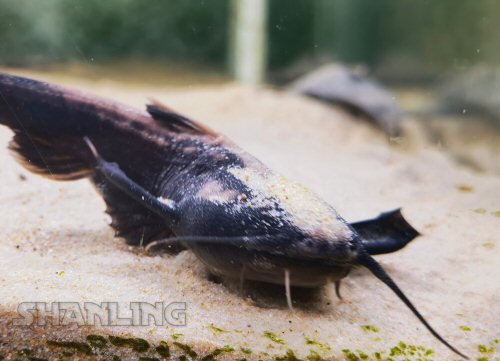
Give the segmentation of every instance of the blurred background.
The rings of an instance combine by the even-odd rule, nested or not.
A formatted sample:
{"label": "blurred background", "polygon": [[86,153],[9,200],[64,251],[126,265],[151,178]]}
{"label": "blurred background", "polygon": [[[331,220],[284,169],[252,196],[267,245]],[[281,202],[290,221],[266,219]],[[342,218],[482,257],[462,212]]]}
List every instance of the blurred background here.
{"label": "blurred background", "polygon": [[4,69],[22,68],[96,80],[108,79],[126,83],[165,86],[193,86],[222,84],[235,81],[247,85],[263,85],[284,89],[296,79],[327,64],[340,64],[375,81],[397,101],[406,115],[417,119],[430,142],[449,151],[461,163],[477,171],[499,173],[500,136],[500,2],[493,0],[377,0],[148,0],[86,0],[0,0],[0,66]]}
{"label": "blurred background", "polygon": [[[244,6],[262,11],[267,52],[266,61],[266,80],[287,80],[285,70],[292,76],[306,68],[331,59],[352,64],[365,64],[387,81],[403,83],[419,83],[438,80],[447,74],[464,72],[474,65],[498,66],[500,62],[498,39],[500,28],[500,4],[494,0],[433,1],[429,0],[380,0],[376,2],[369,0],[255,0]],[[171,0],[108,0],[104,2],[96,0],[79,1],[75,0],[0,0],[0,60],[3,65],[28,66],[39,66],[57,63],[77,62],[102,64],[108,62],[134,59],[168,62],[178,62],[227,74],[231,67],[231,34],[234,27],[236,8],[246,1],[214,0],[187,0],[182,2]]]}

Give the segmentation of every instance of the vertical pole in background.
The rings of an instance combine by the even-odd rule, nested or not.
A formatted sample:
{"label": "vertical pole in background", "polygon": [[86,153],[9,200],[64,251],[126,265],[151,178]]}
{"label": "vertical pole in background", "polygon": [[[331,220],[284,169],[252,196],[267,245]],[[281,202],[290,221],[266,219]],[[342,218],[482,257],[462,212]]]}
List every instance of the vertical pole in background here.
{"label": "vertical pole in background", "polygon": [[[325,58],[329,61],[334,60],[336,55],[335,50],[337,32],[335,26],[336,6],[339,1],[325,0],[317,0],[312,3],[314,8],[313,29],[315,56],[321,63]],[[357,24],[353,26],[358,26]]]}
{"label": "vertical pole in background", "polygon": [[236,80],[247,85],[259,85],[264,81],[266,69],[267,47],[267,0],[231,0],[232,12],[231,23],[231,52],[230,56],[232,72]]}

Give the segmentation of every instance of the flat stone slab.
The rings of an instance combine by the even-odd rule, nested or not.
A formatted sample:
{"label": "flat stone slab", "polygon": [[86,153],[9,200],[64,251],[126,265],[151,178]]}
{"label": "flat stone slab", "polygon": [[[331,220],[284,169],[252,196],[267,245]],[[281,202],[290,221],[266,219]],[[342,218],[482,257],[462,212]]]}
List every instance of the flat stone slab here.
{"label": "flat stone slab", "polygon": [[[200,360],[214,352],[212,359],[266,360],[281,357],[315,360],[372,359],[417,360],[419,353],[436,360],[455,360],[459,358],[435,340],[393,293],[362,268],[354,271],[342,283],[343,300],[337,299],[332,286],[315,292],[313,298],[298,294],[295,310],[287,309],[284,289],[259,290],[252,286],[242,291],[211,280],[202,264],[188,250],[176,256],[150,256],[114,237],[103,202],[88,181],[58,183],[30,174],[15,162],[6,149],[11,133],[5,128],[0,128],[0,307],[2,312],[0,354],[6,358],[63,356],[96,359],[119,357],[124,359],[161,358],[167,345],[172,356],[189,358],[196,352]],[[475,174],[454,164],[445,153],[410,138],[403,141],[404,145],[390,145],[379,132],[368,125],[352,120],[347,114],[307,99],[270,90],[252,90],[230,85],[179,90],[154,87],[129,87],[114,83],[95,83],[66,79],[66,84],[140,107],[152,96],[179,111],[224,133],[276,170],[305,184],[325,198],[350,222],[372,217],[381,212],[402,207],[406,219],[423,234],[400,252],[376,257],[430,322],[448,341],[473,358],[495,359],[500,343],[500,178]],[[186,325],[140,326],[11,326],[19,304],[25,302],[69,302],[83,307],[85,302],[116,302],[123,316],[130,315],[130,302],[185,304]]]}

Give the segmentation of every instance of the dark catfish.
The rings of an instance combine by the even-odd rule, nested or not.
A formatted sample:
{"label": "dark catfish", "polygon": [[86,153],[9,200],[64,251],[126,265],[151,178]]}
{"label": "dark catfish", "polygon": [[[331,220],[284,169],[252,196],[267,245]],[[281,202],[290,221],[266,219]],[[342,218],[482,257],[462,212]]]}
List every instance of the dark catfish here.
{"label": "dark catfish", "polygon": [[460,356],[466,357],[447,342],[433,329],[371,255],[396,251],[418,236],[418,232],[406,222],[399,210],[382,213],[378,218],[349,224],[328,204],[308,189],[274,172],[226,138],[199,123],[185,117],[158,103],[149,104],[144,112],[124,105],[46,83],[0,73],[0,123],[15,131],[9,147],[20,162],[32,172],[57,180],[73,180],[87,177],[92,181],[105,201],[112,220],[111,227],[131,245],[159,245],[173,252],[188,248],[204,263],[212,274],[285,285],[288,303],[291,307],[290,286],[316,287],[333,281],[338,285],[354,266],[364,266],[394,291],[436,338]]}

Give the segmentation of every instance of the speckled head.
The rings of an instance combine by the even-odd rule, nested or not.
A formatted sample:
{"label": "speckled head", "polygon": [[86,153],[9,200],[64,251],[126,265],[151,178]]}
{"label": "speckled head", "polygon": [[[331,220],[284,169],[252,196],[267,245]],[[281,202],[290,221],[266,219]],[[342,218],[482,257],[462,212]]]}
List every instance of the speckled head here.
{"label": "speckled head", "polygon": [[[375,242],[375,246],[389,247],[394,239],[400,244],[391,251],[401,248],[400,240],[410,240],[419,234],[403,218],[399,210],[387,213],[376,220],[360,222],[357,227],[347,223],[333,208],[304,186],[290,181],[284,177],[262,168],[244,167],[229,167],[226,172],[239,181],[239,192],[244,188],[246,193],[244,198],[238,196],[234,189],[216,182],[204,187],[200,195],[212,204],[217,204],[225,214],[231,215],[231,219],[241,220],[243,215],[254,215],[251,223],[256,233],[237,238],[233,244],[215,242],[206,244],[194,243],[190,247],[213,273],[234,277],[286,285],[287,301],[291,307],[290,286],[316,287],[331,281],[335,282],[338,296],[340,280],[345,277],[354,266],[363,266],[367,268],[402,300],[433,335],[454,352],[463,357],[466,357],[452,346],[435,331],[384,270],[370,255],[378,252],[370,252],[369,238],[376,235],[376,229],[383,229],[388,220],[390,224],[390,232],[385,234],[387,241]],[[248,232],[249,227],[245,227],[244,232]]]}
{"label": "speckled head", "polygon": [[301,258],[326,259],[329,263],[334,262],[348,263],[355,260],[359,245],[359,238],[354,231],[336,211],[335,209],[306,187],[298,183],[290,181],[285,177],[269,171],[259,171],[249,168],[234,167],[229,169],[230,173],[243,183],[251,192],[250,197],[247,198],[245,206],[252,209],[260,209],[263,216],[268,216],[280,220],[282,225],[286,225],[297,230],[297,237],[288,239],[283,246],[289,256],[296,256]]}

